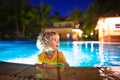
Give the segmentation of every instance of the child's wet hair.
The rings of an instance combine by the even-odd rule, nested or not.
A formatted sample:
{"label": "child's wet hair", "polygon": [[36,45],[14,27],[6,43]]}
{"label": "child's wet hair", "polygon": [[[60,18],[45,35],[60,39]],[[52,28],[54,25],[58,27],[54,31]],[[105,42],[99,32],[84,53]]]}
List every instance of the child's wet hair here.
{"label": "child's wet hair", "polygon": [[37,47],[39,48],[40,47],[44,48],[47,43],[49,40],[51,36],[58,35],[58,33],[54,32],[43,32],[45,33],[40,33],[38,37],[37,38]]}

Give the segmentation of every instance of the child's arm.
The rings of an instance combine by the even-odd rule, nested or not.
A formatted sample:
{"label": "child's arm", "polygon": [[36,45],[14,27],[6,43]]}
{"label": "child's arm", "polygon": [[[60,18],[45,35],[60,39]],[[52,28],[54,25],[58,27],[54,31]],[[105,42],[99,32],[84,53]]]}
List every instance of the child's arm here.
{"label": "child's arm", "polygon": [[58,55],[58,63],[59,61],[62,65],[63,63],[63,66],[69,66],[69,64],[68,64],[64,55],[63,52],[59,52]]}
{"label": "child's arm", "polygon": [[47,63],[43,63],[41,64],[36,64],[36,66],[43,68],[54,68],[58,66]]}

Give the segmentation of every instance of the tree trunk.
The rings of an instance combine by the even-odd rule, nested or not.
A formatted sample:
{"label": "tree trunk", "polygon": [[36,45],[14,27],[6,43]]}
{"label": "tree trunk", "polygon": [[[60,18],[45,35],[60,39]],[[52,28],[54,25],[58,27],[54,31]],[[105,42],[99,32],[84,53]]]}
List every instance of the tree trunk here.
{"label": "tree trunk", "polygon": [[19,32],[17,20],[16,22],[16,36],[19,37]]}
{"label": "tree trunk", "polygon": [[23,24],[22,36],[25,37],[25,26]]}

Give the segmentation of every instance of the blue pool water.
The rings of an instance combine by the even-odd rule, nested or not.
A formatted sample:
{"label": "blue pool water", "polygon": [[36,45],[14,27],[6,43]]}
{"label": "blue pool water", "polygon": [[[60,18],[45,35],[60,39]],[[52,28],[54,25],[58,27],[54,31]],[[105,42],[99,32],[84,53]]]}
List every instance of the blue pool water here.
{"label": "blue pool water", "polygon": [[[87,41],[79,42],[75,41],[71,42],[65,42],[61,41],[60,44],[60,49],[64,54],[70,66],[79,67],[88,67],[105,66],[120,66],[120,43],[114,43],[104,42]],[[27,64],[35,64],[36,62],[37,55],[39,54],[40,50],[38,50],[36,46],[36,42],[30,41],[0,41],[0,61],[11,62]]]}

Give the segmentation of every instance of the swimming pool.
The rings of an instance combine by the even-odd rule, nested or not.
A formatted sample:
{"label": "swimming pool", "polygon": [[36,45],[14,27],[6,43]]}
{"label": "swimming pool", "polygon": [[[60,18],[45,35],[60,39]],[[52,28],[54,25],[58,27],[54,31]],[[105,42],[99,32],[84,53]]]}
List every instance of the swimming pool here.
{"label": "swimming pool", "polygon": [[[88,67],[105,66],[120,66],[120,43],[101,42],[95,41],[61,41],[60,44],[60,49],[64,54],[70,66],[77,67]],[[27,64],[35,64],[37,55],[38,55],[40,51],[38,50],[36,46],[36,42],[30,41],[18,41],[15,40],[11,41],[0,41],[0,61],[11,62]]]}

